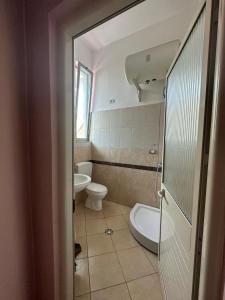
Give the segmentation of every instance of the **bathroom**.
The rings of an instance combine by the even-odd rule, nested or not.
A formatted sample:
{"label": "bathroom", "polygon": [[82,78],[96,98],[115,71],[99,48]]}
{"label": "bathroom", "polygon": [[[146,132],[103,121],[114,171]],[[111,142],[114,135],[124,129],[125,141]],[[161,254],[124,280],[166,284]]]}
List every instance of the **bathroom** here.
{"label": "bathroom", "polygon": [[[197,1],[192,1],[186,5],[186,9],[177,7],[167,11],[163,10],[155,19],[149,18],[150,11],[155,1],[146,1],[74,39],[74,173],[85,177],[75,177],[74,206],[75,280],[75,299],[91,300],[104,299],[110,300],[123,299],[162,299],[161,283],[159,278],[158,251],[160,228],[160,194],[162,161],[165,108],[165,83],[166,75],[196,11]],[[149,227],[153,230],[149,237]]]}

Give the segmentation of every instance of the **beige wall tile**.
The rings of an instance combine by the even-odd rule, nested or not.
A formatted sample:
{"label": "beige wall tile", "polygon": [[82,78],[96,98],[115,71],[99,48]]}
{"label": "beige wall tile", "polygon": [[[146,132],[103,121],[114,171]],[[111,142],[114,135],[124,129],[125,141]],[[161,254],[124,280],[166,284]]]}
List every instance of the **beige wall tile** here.
{"label": "beige wall tile", "polygon": [[103,184],[108,188],[108,193],[106,199],[123,205],[127,205],[133,207],[137,202],[142,203],[156,207],[159,207],[159,202],[156,197],[156,193],[159,188],[159,184],[156,190],[156,177],[157,173],[149,171],[139,170],[125,168],[110,166],[94,164],[93,173],[93,181],[98,183]]}
{"label": "beige wall tile", "polygon": [[74,200],[78,203],[83,203],[84,204],[87,197],[87,194],[84,189],[83,191],[76,193],[76,200]]}
{"label": "beige wall tile", "polygon": [[[157,166],[162,160],[161,156],[162,152],[164,112],[164,104],[154,104],[114,110],[93,113],[92,128],[92,132],[96,132],[96,127],[99,134],[104,131],[104,135],[100,140],[98,139],[92,143],[92,159],[97,160],[149,166]],[[158,181],[156,190],[156,172],[152,172],[146,171],[100,165],[94,164],[93,169],[93,181],[99,183],[106,185],[108,189],[108,193],[105,199],[132,207],[138,202],[154,206],[159,208],[159,199],[157,199],[156,192],[160,187],[160,175]],[[153,155],[148,153],[153,144],[157,145],[159,153]]]}
{"label": "beige wall tile", "polygon": [[75,163],[85,161],[90,160],[92,159],[91,150],[91,142],[84,142],[80,143],[75,143],[74,146],[74,161]]}

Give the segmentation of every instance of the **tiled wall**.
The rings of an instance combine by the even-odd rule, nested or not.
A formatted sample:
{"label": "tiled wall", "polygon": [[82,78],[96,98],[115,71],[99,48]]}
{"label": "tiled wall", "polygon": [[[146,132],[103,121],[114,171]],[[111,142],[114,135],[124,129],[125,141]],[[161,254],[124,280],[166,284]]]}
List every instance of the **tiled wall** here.
{"label": "tiled wall", "polygon": [[74,163],[90,160],[92,156],[91,155],[91,142],[83,142],[79,143],[75,143],[74,148]]}
{"label": "tiled wall", "polygon": [[[163,105],[162,103],[115,110],[96,112],[92,113],[91,131],[92,153],[92,159],[97,160],[132,164],[150,166],[157,166],[158,162],[161,162],[162,137],[163,125]],[[132,206],[137,202],[145,203],[154,206],[158,206],[158,202],[155,193],[156,177],[157,173],[153,172],[110,166],[94,164],[93,175],[93,181],[104,184],[108,187],[109,191],[107,199],[127,205]],[[157,154],[153,155],[149,154],[149,148],[157,148]]]}
{"label": "tiled wall", "polygon": [[[92,157],[91,152],[91,142],[83,142],[79,143],[75,143],[74,146],[74,163],[78,163],[79,162],[91,160]],[[85,201],[86,197],[86,192],[84,191],[82,191],[76,194],[76,202]]]}

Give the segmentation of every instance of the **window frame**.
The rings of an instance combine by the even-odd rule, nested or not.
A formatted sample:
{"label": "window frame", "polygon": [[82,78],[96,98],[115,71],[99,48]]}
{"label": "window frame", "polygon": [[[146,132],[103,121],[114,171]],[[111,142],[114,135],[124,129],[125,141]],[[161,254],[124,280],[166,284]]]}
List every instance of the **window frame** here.
{"label": "window frame", "polygon": [[[75,142],[79,143],[86,142],[90,141],[91,113],[92,92],[93,90],[93,79],[94,73],[89,68],[79,61],[75,59],[74,63],[74,67],[73,70],[74,74],[73,78],[74,78],[73,82],[74,86],[74,121],[75,119],[74,126],[74,136]],[[90,94],[88,102],[87,121],[87,137],[85,138],[77,138],[77,114],[78,100],[80,81],[80,72],[81,68],[85,69],[90,75],[91,80],[90,81]],[[77,75],[76,72],[76,68],[77,70]]]}

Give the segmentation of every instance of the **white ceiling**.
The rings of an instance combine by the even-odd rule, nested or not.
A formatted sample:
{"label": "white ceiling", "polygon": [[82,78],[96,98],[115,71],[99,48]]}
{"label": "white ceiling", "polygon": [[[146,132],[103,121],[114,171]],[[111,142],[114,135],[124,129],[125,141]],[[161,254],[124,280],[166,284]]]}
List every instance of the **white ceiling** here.
{"label": "white ceiling", "polygon": [[159,23],[185,10],[195,10],[200,0],[147,0],[142,3],[99,26],[80,37],[92,50],[97,50],[108,45],[117,40],[119,40],[155,24]]}

